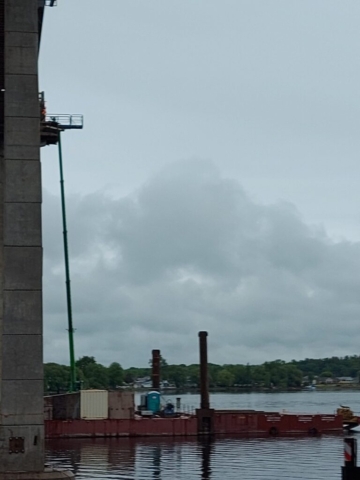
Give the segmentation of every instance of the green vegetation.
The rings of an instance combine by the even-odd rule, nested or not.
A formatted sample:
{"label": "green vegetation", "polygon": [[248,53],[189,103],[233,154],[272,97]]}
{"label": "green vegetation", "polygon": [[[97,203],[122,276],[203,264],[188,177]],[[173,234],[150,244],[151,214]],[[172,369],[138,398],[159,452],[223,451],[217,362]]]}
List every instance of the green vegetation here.
{"label": "green vegetation", "polygon": [[[113,389],[124,384],[124,371],[120,364],[116,362],[112,363],[108,368],[96,362],[94,357],[85,356],[76,361],[76,374],[78,381],[78,386],[85,389],[89,388],[94,389]],[[45,363],[44,368],[45,392],[60,393],[68,391],[70,384],[70,367],[53,363]]]}
{"label": "green vegetation", "polygon": [[[298,388],[302,386],[305,375],[310,383],[314,377],[349,377],[358,378],[360,370],[360,356],[347,356],[343,358],[335,357],[320,359],[309,359],[287,362],[280,360],[265,363],[261,365],[246,365],[234,364],[224,365],[208,364],[210,388],[228,389],[233,388],[276,388],[281,389]],[[148,368],[135,368],[123,369],[120,364],[115,362],[106,367],[96,362],[94,357],[85,356],[76,361],[77,375],[81,388],[89,388],[112,389],[124,385],[132,385],[137,379],[149,377],[151,373],[151,360]],[[162,358],[161,365],[161,378],[178,388],[199,388],[199,368],[198,364],[186,365],[170,365]],[[48,362],[45,366],[45,392],[58,393],[67,391],[69,387],[70,367]]]}

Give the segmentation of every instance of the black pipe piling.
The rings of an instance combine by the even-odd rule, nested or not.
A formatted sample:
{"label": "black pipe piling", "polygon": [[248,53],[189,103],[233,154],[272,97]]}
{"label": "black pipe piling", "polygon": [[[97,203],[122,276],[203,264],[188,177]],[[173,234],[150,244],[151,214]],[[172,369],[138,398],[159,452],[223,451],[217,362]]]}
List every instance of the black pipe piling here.
{"label": "black pipe piling", "polygon": [[210,409],[209,393],[208,370],[207,343],[208,332],[202,330],[199,334],[200,358],[200,390],[201,398],[200,409],[197,409],[198,430],[199,434],[205,435],[209,435],[213,434],[213,421],[214,413],[213,409]]}
{"label": "black pipe piling", "polygon": [[153,390],[157,390],[156,391],[160,389],[160,363],[161,359],[160,350],[152,350],[152,386]]}
{"label": "black pipe piling", "polygon": [[201,402],[200,409],[210,409],[209,396],[208,373],[208,367],[207,344],[207,339],[208,333],[205,331],[201,331],[199,334],[200,359],[200,384]]}
{"label": "black pipe piling", "polygon": [[344,439],[344,465],[342,468],[342,480],[360,480],[360,467],[357,467],[357,439],[349,437]]}

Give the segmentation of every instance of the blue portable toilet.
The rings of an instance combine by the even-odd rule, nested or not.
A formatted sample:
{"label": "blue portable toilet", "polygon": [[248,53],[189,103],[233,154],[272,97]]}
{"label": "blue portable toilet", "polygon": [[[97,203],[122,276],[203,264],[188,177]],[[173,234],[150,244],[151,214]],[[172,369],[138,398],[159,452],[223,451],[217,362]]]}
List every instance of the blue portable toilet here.
{"label": "blue portable toilet", "polygon": [[160,411],[160,393],[156,391],[149,391],[147,395],[147,410],[151,410],[154,414]]}

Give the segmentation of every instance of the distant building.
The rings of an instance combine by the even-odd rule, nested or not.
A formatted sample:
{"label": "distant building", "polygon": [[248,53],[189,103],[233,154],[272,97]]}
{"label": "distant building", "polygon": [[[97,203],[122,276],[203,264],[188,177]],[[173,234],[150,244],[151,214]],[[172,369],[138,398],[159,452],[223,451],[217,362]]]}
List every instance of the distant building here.
{"label": "distant building", "polygon": [[[143,388],[148,389],[152,388],[152,382],[151,377],[142,377],[144,378],[139,378],[135,380],[133,384],[134,388]],[[160,382],[160,388],[173,388],[176,387],[172,384],[171,384],[166,380]]]}
{"label": "distant building", "polygon": [[349,384],[358,383],[358,379],[356,378],[344,376],[345,377],[338,377],[337,379],[338,383],[343,384]]}
{"label": "distant building", "polygon": [[137,378],[134,382],[134,387],[137,388],[148,388],[152,386],[151,378],[148,375],[147,377],[139,378]]}

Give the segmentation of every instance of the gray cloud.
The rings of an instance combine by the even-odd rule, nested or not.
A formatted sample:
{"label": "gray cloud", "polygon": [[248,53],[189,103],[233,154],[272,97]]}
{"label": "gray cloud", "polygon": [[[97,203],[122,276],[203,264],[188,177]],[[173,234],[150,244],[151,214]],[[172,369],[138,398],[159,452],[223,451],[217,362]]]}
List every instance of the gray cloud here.
{"label": "gray cloud", "polygon": [[[62,0],[58,7],[47,10],[41,49],[41,88],[46,91],[49,112],[85,113],[85,131],[64,134],[67,187],[69,192],[87,194],[97,190],[111,190],[116,196],[131,192],[164,165],[183,158],[199,157],[221,162],[222,172],[238,181],[261,203],[270,204],[285,199],[295,203],[308,222],[324,222],[330,235],[360,239],[360,216],[358,191],[360,138],[360,108],[359,81],[360,75],[358,23],[360,4],[357,0],[264,0],[260,2],[248,0],[182,0],[132,1],[106,0],[106,8],[97,0]],[[53,193],[58,189],[58,174],[54,175],[56,150],[46,149],[43,171],[46,188]]]}
{"label": "gray cloud", "polygon": [[[210,360],[217,363],[257,362],[279,358],[285,359],[358,353],[360,305],[360,244],[347,241],[335,242],[329,238],[323,228],[306,224],[294,206],[284,202],[268,205],[254,202],[237,181],[224,178],[212,162],[203,160],[189,160],[170,164],[128,196],[113,198],[100,191],[84,196],[72,194],[67,197],[74,319],[76,330],[76,356],[93,355],[102,363],[118,361],[124,365],[146,365],[152,348],[160,348],[169,362],[188,363],[197,362],[197,332],[201,329],[209,330]],[[44,191],[44,292],[45,360],[67,362],[66,312],[60,207],[60,198]]]}

